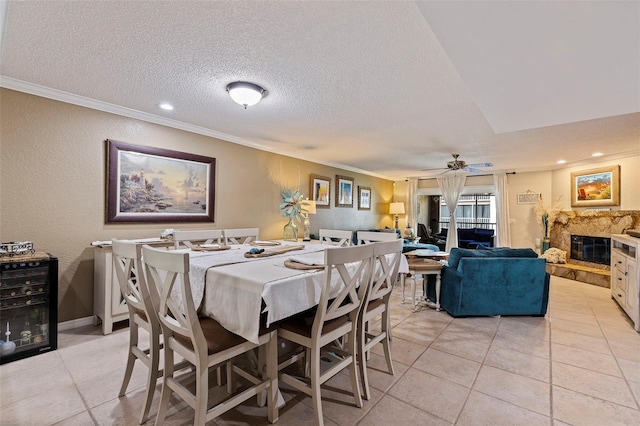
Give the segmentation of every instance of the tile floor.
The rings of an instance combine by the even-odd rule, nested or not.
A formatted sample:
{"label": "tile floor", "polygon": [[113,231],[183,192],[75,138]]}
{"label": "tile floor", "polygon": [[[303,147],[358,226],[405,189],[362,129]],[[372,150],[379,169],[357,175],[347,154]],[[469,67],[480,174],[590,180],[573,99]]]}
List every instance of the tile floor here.
{"label": "tile floor", "polygon": [[[393,355],[396,371],[394,377],[386,374],[381,348],[372,355],[370,373],[373,397],[359,410],[340,389],[349,389],[348,375],[341,373],[323,387],[323,407],[326,425],[626,425],[640,425],[640,333],[635,333],[629,320],[611,298],[607,289],[552,276],[549,312],[545,318],[523,317],[500,317],[453,319],[448,314],[424,308],[412,314],[408,304],[400,304],[399,288],[393,294]],[[0,425],[136,425],[143,392],[146,369],[137,364],[127,396],[117,398],[125,365],[128,335],[125,327],[108,336],[101,336],[97,326],[62,332],[58,351],[0,366]],[[279,425],[299,425],[314,424],[309,397],[284,388],[283,393],[287,403],[280,411]],[[252,399],[239,409],[233,410],[209,423],[219,425],[266,425],[266,411]],[[189,425],[194,412],[182,402],[173,399],[166,425]],[[157,391],[148,424],[153,424],[160,395]]]}

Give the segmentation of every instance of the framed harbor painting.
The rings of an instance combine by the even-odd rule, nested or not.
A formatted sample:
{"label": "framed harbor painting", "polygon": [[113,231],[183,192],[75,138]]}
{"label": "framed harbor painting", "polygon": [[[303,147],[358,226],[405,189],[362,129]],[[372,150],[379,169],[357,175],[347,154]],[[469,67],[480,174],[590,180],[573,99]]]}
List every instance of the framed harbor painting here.
{"label": "framed harbor painting", "polygon": [[315,175],[312,174],[310,177],[310,191],[309,191],[311,199],[316,202],[316,208],[330,208],[330,185],[331,179],[327,177]]}
{"label": "framed harbor painting", "polygon": [[215,158],[151,147],[134,145],[107,139],[106,223],[137,222],[214,222],[215,165]]}
{"label": "framed harbor painting", "polygon": [[571,188],[572,192],[571,207],[584,207],[617,206],[620,204],[620,165],[613,166],[576,172],[571,172]]}

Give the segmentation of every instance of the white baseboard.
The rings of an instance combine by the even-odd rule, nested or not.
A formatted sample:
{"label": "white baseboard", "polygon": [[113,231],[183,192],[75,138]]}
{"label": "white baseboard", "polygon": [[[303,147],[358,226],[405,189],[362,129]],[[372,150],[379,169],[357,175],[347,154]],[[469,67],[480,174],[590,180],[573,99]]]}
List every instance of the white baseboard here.
{"label": "white baseboard", "polygon": [[89,317],[81,318],[63,322],[58,324],[58,331],[62,331],[69,330],[82,327],[89,325],[94,325],[94,315]]}

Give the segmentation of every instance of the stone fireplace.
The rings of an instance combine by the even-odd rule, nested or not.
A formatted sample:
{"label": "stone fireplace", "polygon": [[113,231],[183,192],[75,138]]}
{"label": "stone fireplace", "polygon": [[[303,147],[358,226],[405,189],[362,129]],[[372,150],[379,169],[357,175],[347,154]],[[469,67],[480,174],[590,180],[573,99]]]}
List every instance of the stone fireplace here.
{"label": "stone fireplace", "polygon": [[592,241],[604,243],[612,234],[621,234],[627,229],[640,229],[640,211],[636,210],[629,211],[613,210],[597,210],[564,211],[560,212],[554,222],[550,235],[551,247],[559,248],[567,253],[567,264],[548,264],[547,269],[550,274],[605,287],[610,287],[610,265],[580,260],[578,256],[570,257],[572,249],[572,237],[578,236],[587,237],[593,237]]}

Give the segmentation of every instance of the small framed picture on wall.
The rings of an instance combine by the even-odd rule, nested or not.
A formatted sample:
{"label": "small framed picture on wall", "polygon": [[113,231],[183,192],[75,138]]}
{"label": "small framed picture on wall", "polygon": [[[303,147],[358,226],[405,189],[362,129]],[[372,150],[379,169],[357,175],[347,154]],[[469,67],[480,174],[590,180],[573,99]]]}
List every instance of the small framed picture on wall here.
{"label": "small framed picture on wall", "polygon": [[371,187],[358,186],[358,210],[371,210]]}
{"label": "small framed picture on wall", "polygon": [[310,180],[310,188],[309,193],[312,200],[316,202],[316,208],[330,208],[330,183],[331,179],[327,177],[315,175],[311,175]]}
{"label": "small framed picture on wall", "polygon": [[336,175],[336,190],[335,203],[336,207],[353,207],[353,195],[354,179],[349,177],[344,176]]}

